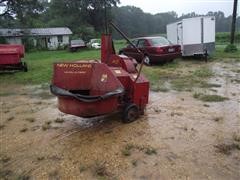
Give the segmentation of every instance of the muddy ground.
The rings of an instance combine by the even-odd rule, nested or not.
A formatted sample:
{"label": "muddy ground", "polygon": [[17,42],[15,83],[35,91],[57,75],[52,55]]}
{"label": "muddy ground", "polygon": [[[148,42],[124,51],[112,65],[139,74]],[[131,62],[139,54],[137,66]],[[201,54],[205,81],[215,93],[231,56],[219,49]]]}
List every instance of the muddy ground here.
{"label": "muddy ground", "polygon": [[[145,115],[135,122],[128,124],[121,123],[119,115],[89,119],[84,119],[62,113],[57,110],[57,99],[50,94],[47,85],[41,86],[7,85],[0,85],[1,99],[0,150],[0,179],[219,179],[240,179],[240,70],[240,63],[227,63],[213,62],[209,63],[215,75],[207,80],[211,83],[219,84],[206,89],[199,88],[189,91],[181,91],[171,90],[164,92],[150,92],[150,102],[147,107]],[[218,102],[204,101],[195,94],[199,93],[216,94],[226,98]],[[187,69],[183,68],[183,72]]]}

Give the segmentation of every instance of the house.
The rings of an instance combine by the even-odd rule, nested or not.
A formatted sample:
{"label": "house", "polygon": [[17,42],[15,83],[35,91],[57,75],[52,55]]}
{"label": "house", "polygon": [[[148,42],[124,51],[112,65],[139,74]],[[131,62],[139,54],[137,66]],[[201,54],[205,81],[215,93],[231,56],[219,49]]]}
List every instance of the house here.
{"label": "house", "polygon": [[56,28],[43,28],[23,29],[0,29],[0,37],[5,39],[7,43],[12,44],[25,44],[27,39],[27,42],[31,44],[33,46],[38,48],[42,48],[51,50],[55,50],[59,48],[63,48],[69,44],[69,37],[72,33],[72,32],[69,28],[65,27],[58,27]]}

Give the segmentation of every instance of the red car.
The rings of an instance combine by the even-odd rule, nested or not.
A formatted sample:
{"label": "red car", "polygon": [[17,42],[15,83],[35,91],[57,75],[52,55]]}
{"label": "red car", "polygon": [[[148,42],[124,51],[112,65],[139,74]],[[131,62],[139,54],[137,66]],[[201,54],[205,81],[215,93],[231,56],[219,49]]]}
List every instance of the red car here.
{"label": "red car", "polygon": [[145,64],[149,65],[155,63],[165,62],[169,62],[176,58],[181,57],[181,46],[179,45],[175,45],[173,44],[165,38],[160,36],[156,37],[144,37],[133,39],[132,42],[135,45],[143,52],[144,56],[144,57],[139,53],[138,53],[136,49],[130,45],[129,45],[125,48],[121,49],[118,54],[123,54],[130,57],[134,58],[139,62],[141,62],[143,58]]}

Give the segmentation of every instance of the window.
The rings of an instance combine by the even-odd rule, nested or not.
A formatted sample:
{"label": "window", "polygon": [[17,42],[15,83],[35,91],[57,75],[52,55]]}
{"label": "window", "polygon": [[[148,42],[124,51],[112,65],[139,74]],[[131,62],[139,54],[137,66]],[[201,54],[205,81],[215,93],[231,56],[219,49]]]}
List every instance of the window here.
{"label": "window", "polygon": [[144,39],[140,39],[138,42],[138,46],[136,47],[141,48],[145,47],[145,43],[146,44]]}
{"label": "window", "polygon": [[161,46],[170,45],[171,44],[166,38],[162,37],[156,37],[158,38],[154,38],[150,39],[150,42],[152,46]]}
{"label": "window", "polygon": [[60,43],[64,42],[63,41],[63,36],[59,35],[61,36],[57,36],[59,44]]}
{"label": "window", "polygon": [[137,40],[133,40],[132,43],[136,46],[138,41]]}

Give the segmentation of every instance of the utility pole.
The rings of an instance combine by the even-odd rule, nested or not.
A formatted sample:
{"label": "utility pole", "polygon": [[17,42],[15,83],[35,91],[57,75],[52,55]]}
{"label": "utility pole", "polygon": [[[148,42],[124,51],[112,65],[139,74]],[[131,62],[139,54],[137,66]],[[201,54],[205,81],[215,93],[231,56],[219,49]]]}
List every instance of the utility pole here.
{"label": "utility pole", "polygon": [[236,23],[237,9],[238,0],[234,0],[233,10],[232,19],[231,35],[230,44],[234,44],[234,40],[235,34]]}

